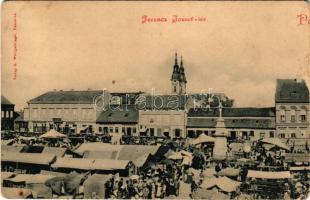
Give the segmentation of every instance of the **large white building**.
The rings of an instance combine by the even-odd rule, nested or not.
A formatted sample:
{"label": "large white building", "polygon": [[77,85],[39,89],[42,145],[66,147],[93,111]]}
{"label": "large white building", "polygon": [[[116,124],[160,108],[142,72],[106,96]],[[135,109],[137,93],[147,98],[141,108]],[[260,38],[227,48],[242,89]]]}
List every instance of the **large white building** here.
{"label": "large white building", "polygon": [[[94,106],[94,100],[101,95],[104,94],[104,90],[95,90],[73,91],[75,90],[67,91],[61,91],[51,91],[43,94],[27,102],[28,106],[24,110],[24,120],[28,122],[28,127],[30,132],[37,132],[41,133],[53,128],[66,133],[93,132],[95,128],[97,119],[99,115],[102,111],[100,108],[100,102],[97,102],[98,106]],[[99,98],[99,101],[106,101],[104,100]],[[104,95],[107,97],[107,94]]]}

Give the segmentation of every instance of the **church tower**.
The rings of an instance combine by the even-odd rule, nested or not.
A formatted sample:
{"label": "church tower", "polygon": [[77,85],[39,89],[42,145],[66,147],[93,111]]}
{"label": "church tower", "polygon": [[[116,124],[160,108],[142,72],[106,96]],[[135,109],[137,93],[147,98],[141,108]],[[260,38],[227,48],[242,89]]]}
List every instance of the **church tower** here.
{"label": "church tower", "polygon": [[175,55],[175,63],[173,67],[173,70],[171,78],[171,93],[174,94],[179,94],[179,69],[180,71],[177,58],[177,52]]}
{"label": "church tower", "polygon": [[177,52],[175,55],[175,63],[173,67],[173,70],[171,78],[171,93],[174,94],[185,94],[186,92],[186,84],[187,82],[184,70],[182,56],[181,59],[180,67],[178,63]]}
{"label": "church tower", "polygon": [[183,60],[181,55],[181,60],[179,72],[179,85],[180,89],[179,93],[181,94],[185,94],[186,92],[186,84],[187,82],[185,74],[183,64]]}

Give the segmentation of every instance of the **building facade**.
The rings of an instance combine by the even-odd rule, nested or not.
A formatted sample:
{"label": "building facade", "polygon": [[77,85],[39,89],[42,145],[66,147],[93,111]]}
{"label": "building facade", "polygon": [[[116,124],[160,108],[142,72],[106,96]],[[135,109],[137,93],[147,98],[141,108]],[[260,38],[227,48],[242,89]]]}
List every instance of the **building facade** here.
{"label": "building facade", "polygon": [[96,122],[97,123],[98,133],[110,134],[113,133],[122,135],[133,136],[137,135],[138,125],[138,116],[139,112],[138,111],[135,107],[134,105],[123,105],[121,106],[117,106],[111,107],[100,114]]}
{"label": "building facade", "polygon": [[140,110],[139,113],[139,130],[140,136],[144,136],[174,138],[185,138],[186,136],[186,112],[183,110]]}
{"label": "building facade", "polygon": [[136,105],[139,111],[139,118],[138,122],[139,128],[139,136],[150,136],[170,138],[186,138],[186,115],[187,95],[157,95],[155,96],[143,96],[143,98],[140,98]]}
{"label": "building facade", "polygon": [[299,139],[303,140],[306,139],[310,140],[310,117],[309,90],[304,80],[292,79],[278,79],[277,84],[275,97],[276,115],[276,128],[278,137],[284,139]]}
{"label": "building facade", "polygon": [[28,122],[24,120],[24,112],[17,112],[16,115],[17,113],[17,117],[14,121],[14,131],[21,132],[28,132]]}
{"label": "building facade", "polygon": [[[52,128],[65,133],[72,133],[93,132],[96,128],[96,121],[103,108],[100,106],[106,104],[108,100],[107,99],[109,95],[103,90],[68,91],[64,91],[54,91],[48,92],[28,101],[28,106],[24,110],[24,120],[28,122],[28,128],[30,132],[34,132],[43,133]],[[100,98],[104,96],[104,99]]]}
{"label": "building facade", "polygon": [[[233,140],[237,139],[252,140],[257,140],[261,138],[271,137],[271,138],[275,137],[275,112],[274,108],[224,108],[222,112],[222,117],[224,121],[226,130],[225,132],[227,137]],[[216,122],[219,117],[219,113],[218,109],[190,109],[187,115],[187,137],[193,138],[203,133],[210,136],[214,136],[216,132]]]}
{"label": "building facade", "polygon": [[1,130],[13,130],[14,128],[14,120],[15,116],[14,113],[14,109],[15,105],[9,101],[6,97],[2,96],[1,97]]}

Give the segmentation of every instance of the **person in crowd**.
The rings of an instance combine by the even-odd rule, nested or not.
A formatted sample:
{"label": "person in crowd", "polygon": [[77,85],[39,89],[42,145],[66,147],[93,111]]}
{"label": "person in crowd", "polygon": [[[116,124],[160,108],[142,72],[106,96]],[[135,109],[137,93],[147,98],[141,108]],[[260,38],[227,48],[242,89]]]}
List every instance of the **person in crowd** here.
{"label": "person in crowd", "polygon": [[149,188],[148,188],[146,183],[145,180],[142,184],[142,197],[143,199],[147,199],[149,196],[149,192],[150,194]]}
{"label": "person in crowd", "polygon": [[221,171],[220,165],[217,163],[215,167],[216,174],[217,173]]}
{"label": "person in crowd", "polygon": [[197,190],[198,186],[196,182],[194,181],[192,181],[191,184],[191,193],[192,193]]}

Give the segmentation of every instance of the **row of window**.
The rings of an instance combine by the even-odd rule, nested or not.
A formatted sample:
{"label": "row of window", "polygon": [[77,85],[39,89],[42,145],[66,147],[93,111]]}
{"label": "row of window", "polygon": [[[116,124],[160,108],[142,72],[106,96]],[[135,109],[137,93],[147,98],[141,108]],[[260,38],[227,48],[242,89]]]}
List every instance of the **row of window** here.
{"label": "row of window", "polygon": [[88,119],[93,117],[93,113],[94,115],[93,109],[81,109],[79,112],[77,108],[67,109],[68,108],[63,109],[59,108],[55,109],[51,108],[47,109],[45,108],[41,108],[43,109],[32,109],[32,117],[35,118],[49,118],[53,117],[66,118],[72,118],[77,119],[78,117],[78,115],[80,115],[82,119]]}
{"label": "row of window", "polygon": [[[307,119],[306,115],[299,115],[299,121],[304,122],[306,122],[306,117]],[[285,122],[286,120],[286,115],[285,114],[281,114],[280,116],[280,120],[281,122]],[[291,115],[290,118],[291,123],[292,122],[296,122],[297,120],[296,121],[297,116],[295,115]]]}
{"label": "row of window", "polygon": [[120,127],[99,127],[99,132],[108,133],[128,133],[126,134],[131,133],[136,133],[136,127],[121,127],[121,129],[118,128]]}
{"label": "row of window", "polygon": [[[154,136],[161,137],[165,136],[163,137],[171,137],[174,133],[174,137],[181,137],[182,133],[182,129],[177,128],[175,129],[167,130],[169,129],[157,128],[150,128],[145,132],[139,134],[142,136],[149,136],[153,137]],[[169,134],[172,133],[172,135]]]}
{"label": "row of window", "polygon": [[[286,134],[284,133],[280,133],[279,136],[281,138],[286,138]],[[290,133],[290,138],[296,138],[296,133]]]}
{"label": "row of window", "polygon": [[298,112],[294,109],[287,111],[283,109],[282,108],[279,112],[280,116],[280,121],[284,122],[288,119],[286,119],[289,113],[291,123],[292,122],[296,122],[297,120],[297,116],[299,116],[299,121],[303,122],[306,121],[307,115],[306,111],[307,110],[303,109],[299,111]]}
{"label": "row of window", "polygon": [[[235,139],[239,137],[242,137],[244,139],[249,139],[250,137],[254,137],[255,132],[253,131],[242,131],[238,133],[237,131],[229,131],[229,134],[231,138]],[[217,132],[214,130],[203,130],[205,131],[199,130],[194,131],[192,130],[188,130],[188,135],[197,135],[197,136],[203,133],[210,136],[212,136]],[[269,136],[270,138],[274,138],[275,136],[275,132],[273,131],[269,131]],[[265,132],[260,132],[259,134],[260,138],[265,138],[266,134]],[[192,133],[195,132],[196,132],[196,134]]]}
{"label": "row of window", "polygon": [[13,118],[13,111],[2,111],[4,110],[1,111],[2,117],[3,118]]}
{"label": "row of window", "polygon": [[177,123],[183,121],[183,117],[179,115],[150,115],[148,116],[143,117],[145,118],[141,118],[141,121],[144,123],[163,123],[167,124],[172,123]]}

